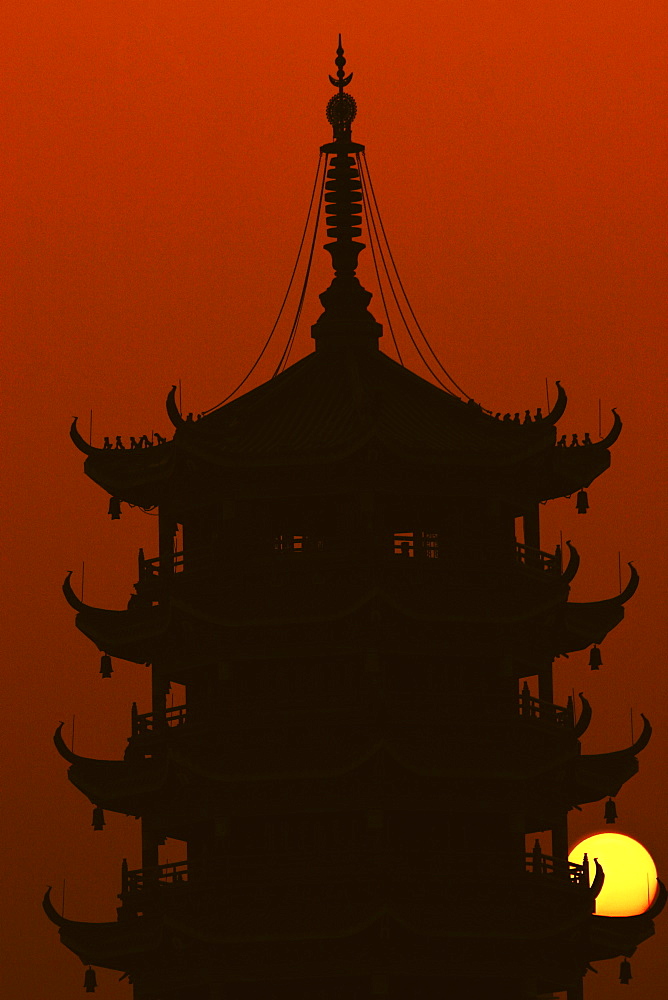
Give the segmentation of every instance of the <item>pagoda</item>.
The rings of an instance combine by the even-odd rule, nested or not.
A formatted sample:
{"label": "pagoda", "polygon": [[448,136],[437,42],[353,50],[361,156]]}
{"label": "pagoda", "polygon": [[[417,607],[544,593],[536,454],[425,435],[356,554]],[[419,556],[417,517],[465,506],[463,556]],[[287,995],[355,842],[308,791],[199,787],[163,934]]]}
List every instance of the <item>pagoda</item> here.
{"label": "pagoda", "polygon": [[[57,728],[55,746],[69,764],[69,780],[91,801],[96,829],[110,810],[140,820],[142,867],[119,866],[120,900],[114,921],[95,923],[64,918],[46,895],[43,905],[65,944],[85,964],[85,991],[96,991],[95,967],[116,970],[131,983],[135,1000],[408,1000],[453,997],[533,1000],[560,992],[579,1000],[590,962],[629,955],[654,931],[653,918],[666,903],[663,885],[646,913],[620,919],[594,912],[604,873],[598,863],[568,862],[568,811],[613,796],[638,769],[637,756],[652,732],[647,721],[634,745],[606,754],[583,754],[580,741],[593,715],[588,702],[554,704],[553,669],[557,658],[598,645],[621,620],[639,579],[634,568],[621,594],[585,604],[568,600],[580,557],[569,542],[567,559],[541,548],[539,509],[545,501],[575,494],[584,511],[588,485],[606,470],[622,423],[616,413],[608,436],[578,447],[559,446],[557,424],[567,404],[561,385],[551,411],[507,420],[416,375],[379,349],[383,329],[369,310],[371,296],[356,276],[363,216],[362,146],[350,137],[356,107],[339,42],[335,93],[326,108],[334,139],[324,146],[324,209],[334,274],[311,332],[315,350],[277,376],[197,419],[182,418],[173,388],[166,402],[174,436],[149,447],[94,447],[72,426],[71,437],[85,455],[85,473],[109,495],[112,518],[127,504],[159,511],[156,556],[140,554],[138,579],[125,611],[84,605],[67,579],[63,588],[81,630],[101,652],[103,677],[116,657],[150,669],[151,710],[133,708],[128,746],[118,761],[75,755]],[[167,837],[183,842],[183,857],[161,864],[159,849]],[[167,707],[172,683],[185,686],[185,704]]]}

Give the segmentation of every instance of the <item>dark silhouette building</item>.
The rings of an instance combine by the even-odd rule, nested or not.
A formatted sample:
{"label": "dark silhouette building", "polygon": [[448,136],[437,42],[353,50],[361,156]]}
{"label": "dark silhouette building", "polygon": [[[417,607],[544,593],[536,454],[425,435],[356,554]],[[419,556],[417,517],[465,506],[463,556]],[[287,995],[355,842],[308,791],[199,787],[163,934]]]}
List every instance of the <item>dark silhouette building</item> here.
{"label": "dark silhouette building", "polygon": [[[579,741],[592,716],[588,703],[554,705],[553,662],[560,656],[597,645],[619,622],[638,581],[634,568],[621,595],[578,604],[567,599],[580,558],[569,542],[567,560],[541,549],[539,505],[573,493],[584,513],[587,486],[607,469],[621,419],[601,441],[567,447],[555,428],[567,404],[561,385],[551,412],[505,420],[422,379],[378,349],[383,330],[368,309],[371,297],[355,276],[362,219],[361,146],[349,137],[355,110],[339,47],[335,95],[327,107],[335,138],[321,149],[327,158],[324,202],[335,278],[320,297],[324,310],[312,328],[315,350],[278,376],[197,420],[181,418],[173,389],[166,408],[176,428],[172,440],[95,448],[72,427],[73,442],[86,454],[85,473],[111,496],[109,515],[119,518],[122,503],[159,510],[158,556],[139,559],[139,577],[126,611],[88,607],[64,584],[80,630],[102,651],[102,676],[110,676],[112,656],[150,667],[152,709],[133,713],[127,750],[121,760],[94,760],[74,754],[58,729],[55,740],[73,783],[92,802],[94,827],[102,828],[106,809],[141,820],[142,867],[123,871],[117,919],[103,924],[65,919],[45,897],[45,907],[66,945],[87,965],[85,989],[95,990],[94,965],[128,974],[136,1000],[305,1000],[534,998],[565,990],[577,1000],[589,962],[631,955],[665,901],[664,887],[648,913],[622,919],[594,915],[603,872],[568,862],[568,810],[613,796],[637,770],[636,755],[650,739],[649,722],[634,745],[610,754],[585,755]],[[183,858],[160,865],[159,848],[167,837],[183,841]],[[166,707],[171,683],[185,685],[186,704]]]}

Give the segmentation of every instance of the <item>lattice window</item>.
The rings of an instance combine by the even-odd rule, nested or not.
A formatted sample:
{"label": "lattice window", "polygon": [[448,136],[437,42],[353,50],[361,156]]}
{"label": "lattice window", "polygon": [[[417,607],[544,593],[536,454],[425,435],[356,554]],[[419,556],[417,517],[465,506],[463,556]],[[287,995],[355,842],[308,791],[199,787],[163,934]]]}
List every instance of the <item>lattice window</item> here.
{"label": "lattice window", "polygon": [[435,559],[439,557],[439,536],[437,532],[423,531],[416,532],[395,532],[393,538],[393,551],[395,555],[404,558],[420,558]]}
{"label": "lattice window", "polygon": [[323,539],[319,536],[299,534],[284,533],[274,536],[274,551],[283,553],[313,552],[322,551],[323,547]]}

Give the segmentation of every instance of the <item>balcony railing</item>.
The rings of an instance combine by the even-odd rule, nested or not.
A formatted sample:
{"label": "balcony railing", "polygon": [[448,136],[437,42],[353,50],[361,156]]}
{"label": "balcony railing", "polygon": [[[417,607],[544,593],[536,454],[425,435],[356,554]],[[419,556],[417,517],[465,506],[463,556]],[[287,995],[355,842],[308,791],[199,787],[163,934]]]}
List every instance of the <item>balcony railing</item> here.
{"label": "balcony railing", "polygon": [[[329,873],[334,877],[340,877],[342,864],[348,859],[357,874],[363,867],[371,876],[375,873],[383,875],[389,869],[399,878],[406,877],[413,878],[419,871],[428,872],[431,878],[438,869],[448,878],[460,876],[465,881],[474,863],[479,875],[488,869],[490,875],[502,872],[502,864],[492,856],[475,858],[469,855],[461,858],[443,853],[425,855],[407,862],[402,856],[389,851],[385,854],[357,851],[347,857],[340,854],[333,856],[316,852],[310,857],[281,854],[279,865],[274,864],[278,855],[262,858],[257,855],[231,855],[206,867],[194,865],[184,861],[131,870],[123,863],[121,898],[147,893],[176,891],[185,887],[196,888],[195,883],[208,884],[213,880],[232,880],[236,877],[245,882],[297,881],[304,878],[310,881],[315,876]],[[524,872],[530,876],[585,889],[590,889],[589,866],[586,857],[583,865],[545,855],[535,849],[524,854]],[[199,873],[203,878],[193,881],[193,876]]]}
{"label": "balcony railing", "polygon": [[589,866],[585,856],[585,864],[580,864],[546,855],[535,849],[525,853],[525,870],[533,875],[551,876],[574,885],[589,888]]}
{"label": "balcony railing", "polygon": [[128,870],[127,863],[123,862],[122,875],[122,892],[123,896],[154,890],[163,890],[183,886],[189,882],[188,861],[182,861],[132,870]]}
{"label": "balcony railing", "polygon": [[574,708],[572,699],[569,695],[567,706],[561,706],[532,696],[526,683],[519,696],[519,707],[520,715],[524,718],[550,722],[559,725],[570,727],[574,726]]}
{"label": "balcony railing", "polygon": [[[141,583],[150,580],[154,580],[159,577],[161,568],[161,561],[160,557],[155,557],[151,559],[145,559],[143,549],[140,549],[138,559],[139,581]],[[173,552],[172,568],[174,573],[182,572],[184,568],[184,555],[183,551]]]}
{"label": "balcony railing", "polygon": [[[138,714],[136,703],[133,703],[132,710],[132,737],[143,736],[156,731],[160,724],[160,719],[157,728],[156,725],[155,713]],[[161,717],[164,726],[171,728],[177,728],[184,724],[186,720],[186,705],[169,707]]]}
{"label": "balcony railing", "polygon": [[516,543],[516,556],[520,565],[541,575],[560,575],[562,571],[562,560],[560,546],[554,554],[548,553],[538,549],[527,546],[521,543]]}
{"label": "balcony railing", "polygon": [[[527,685],[518,696],[518,710],[522,718],[564,727],[574,727],[574,708],[572,699],[569,695],[566,707],[531,696]],[[184,725],[188,714],[186,705],[172,706],[159,716],[156,724],[155,712],[138,713],[136,703],[132,704],[132,737],[142,737],[165,728],[178,728]],[[496,709],[490,708],[496,715]]]}
{"label": "balcony railing", "polygon": [[[391,551],[395,556],[411,559],[415,558],[433,560],[439,558],[440,536],[438,532],[395,532],[391,537]],[[520,565],[541,575],[560,575],[562,571],[562,555],[559,545],[555,553],[550,553],[515,542],[516,558]],[[317,536],[282,534],[274,537],[273,548],[275,553],[322,553],[325,549],[324,538]],[[139,549],[138,574],[140,584],[159,578],[162,566],[160,557],[145,559],[143,549]],[[203,550],[189,551],[186,561],[183,551],[173,552],[171,564],[174,575],[183,572],[185,568],[203,564]]]}

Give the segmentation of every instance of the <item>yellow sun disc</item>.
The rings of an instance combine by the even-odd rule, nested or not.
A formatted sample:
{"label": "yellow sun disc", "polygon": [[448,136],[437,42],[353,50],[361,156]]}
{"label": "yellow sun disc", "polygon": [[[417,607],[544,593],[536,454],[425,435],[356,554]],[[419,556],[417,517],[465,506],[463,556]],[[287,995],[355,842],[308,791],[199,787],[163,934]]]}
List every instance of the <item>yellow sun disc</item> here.
{"label": "yellow sun disc", "polygon": [[616,833],[602,833],[587,838],[579,842],[570,852],[569,861],[581,864],[585,852],[588,856],[593,876],[593,859],[597,858],[605,873],[604,885],[596,901],[596,914],[606,916],[632,916],[646,911],[653,901],[657,890],[657,871],[651,855],[641,844],[630,837]]}

